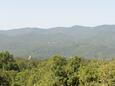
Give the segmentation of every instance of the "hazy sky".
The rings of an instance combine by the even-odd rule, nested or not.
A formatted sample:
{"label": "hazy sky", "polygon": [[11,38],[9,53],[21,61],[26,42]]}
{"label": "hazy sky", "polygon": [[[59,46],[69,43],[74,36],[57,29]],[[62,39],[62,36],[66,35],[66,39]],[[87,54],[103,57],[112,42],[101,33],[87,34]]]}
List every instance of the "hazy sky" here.
{"label": "hazy sky", "polygon": [[115,24],[115,0],[0,0],[0,29],[7,29],[25,27],[41,27],[46,28],[60,26],[68,26],[77,25],[92,26],[106,24]]}

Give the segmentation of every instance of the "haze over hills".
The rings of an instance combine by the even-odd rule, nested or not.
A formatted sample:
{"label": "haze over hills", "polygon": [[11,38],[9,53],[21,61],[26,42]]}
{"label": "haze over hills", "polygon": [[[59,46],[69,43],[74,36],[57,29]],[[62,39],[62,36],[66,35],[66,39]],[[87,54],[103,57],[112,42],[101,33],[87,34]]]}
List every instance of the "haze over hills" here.
{"label": "haze over hills", "polygon": [[58,55],[71,56],[76,55],[86,57],[105,57],[103,56],[110,57],[115,56],[115,25],[104,25],[93,27],[78,26],[76,25],[77,26],[67,27],[59,27],[47,29],[35,28],[27,28],[8,30],[5,31],[1,30],[0,33],[0,50],[2,51],[6,50],[11,52],[12,53],[16,56],[27,56],[32,55],[30,56],[40,58],[43,57],[48,57],[54,55]]}

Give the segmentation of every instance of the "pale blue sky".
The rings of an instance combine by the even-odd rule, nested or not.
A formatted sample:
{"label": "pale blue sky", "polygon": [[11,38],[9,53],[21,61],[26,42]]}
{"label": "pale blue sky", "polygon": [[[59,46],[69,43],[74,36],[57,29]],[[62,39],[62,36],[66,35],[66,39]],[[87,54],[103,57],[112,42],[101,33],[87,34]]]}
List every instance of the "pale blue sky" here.
{"label": "pale blue sky", "polygon": [[26,27],[40,27],[44,28],[65,26],[80,25],[89,26],[93,26],[105,24],[115,24],[115,0],[0,0],[0,29],[8,29]]}

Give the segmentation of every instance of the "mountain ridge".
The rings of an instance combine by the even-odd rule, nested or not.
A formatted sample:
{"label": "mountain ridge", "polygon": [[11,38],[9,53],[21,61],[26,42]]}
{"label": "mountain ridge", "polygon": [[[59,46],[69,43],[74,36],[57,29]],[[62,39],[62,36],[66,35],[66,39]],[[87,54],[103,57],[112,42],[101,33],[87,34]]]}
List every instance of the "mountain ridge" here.
{"label": "mountain ridge", "polygon": [[47,29],[37,28],[26,28],[11,30],[0,31],[0,41],[1,39],[0,46],[0,50],[5,51],[5,50],[9,51],[15,55],[16,57],[19,56],[26,56],[30,55],[37,58],[49,57],[50,56],[59,54],[60,55],[69,56],[78,55],[84,57],[102,57],[106,56],[107,57],[111,57],[115,56],[115,52],[114,54],[115,48],[115,38],[114,40],[115,34],[115,25],[102,25],[94,27],[89,27],[74,25],[76,26],[66,27],[59,27]]}
{"label": "mountain ridge", "polygon": [[30,29],[31,30],[32,29],[36,29],[34,30],[39,29],[46,30],[60,28],[60,29],[63,28],[70,28],[77,27],[78,28],[82,27],[85,28],[83,27],[88,28],[92,28],[101,27],[114,26],[115,28],[115,24],[110,24],[112,25],[108,24],[104,24],[102,25],[90,26],[77,25],[75,25],[68,27],[70,26],[66,27],[68,26],[64,27],[52,27],[48,28],[36,27],[28,27],[16,28],[10,29],[6,30],[8,29],[4,30],[0,30],[1,31],[8,31],[17,30]]}

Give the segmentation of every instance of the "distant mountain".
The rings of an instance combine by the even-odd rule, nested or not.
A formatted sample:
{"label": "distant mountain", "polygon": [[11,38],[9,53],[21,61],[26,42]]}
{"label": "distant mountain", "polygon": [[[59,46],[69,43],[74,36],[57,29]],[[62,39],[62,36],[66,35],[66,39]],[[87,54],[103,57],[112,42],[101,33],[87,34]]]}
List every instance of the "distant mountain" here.
{"label": "distant mountain", "polygon": [[54,55],[60,55],[71,56],[75,55],[89,57],[98,57],[98,56],[102,57],[107,56],[105,57],[110,57],[115,56],[115,25],[100,25],[102,26],[90,27],[79,26],[65,27],[59,27],[47,29],[33,28],[26,28],[3,31],[0,31],[0,50],[2,51],[7,50],[11,52],[16,56],[27,56],[31,55],[31,56],[39,58],[44,57],[48,57]]}

